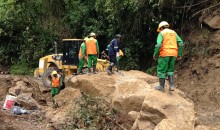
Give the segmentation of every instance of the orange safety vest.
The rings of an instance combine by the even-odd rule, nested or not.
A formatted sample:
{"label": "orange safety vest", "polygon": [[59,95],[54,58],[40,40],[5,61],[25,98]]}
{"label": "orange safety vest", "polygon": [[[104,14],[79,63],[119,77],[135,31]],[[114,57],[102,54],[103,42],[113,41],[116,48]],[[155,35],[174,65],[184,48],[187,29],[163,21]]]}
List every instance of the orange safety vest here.
{"label": "orange safety vest", "polygon": [[96,44],[97,40],[92,37],[90,38],[86,41],[86,52],[87,56],[89,54],[97,54],[97,48]]}
{"label": "orange safety vest", "polygon": [[177,36],[176,32],[170,29],[163,29],[165,30],[161,31],[163,39],[161,48],[160,49],[160,57],[170,56],[174,56],[177,57],[178,53],[177,39],[176,34]]}
{"label": "orange safety vest", "polygon": [[60,83],[60,79],[59,76],[57,77],[52,77],[52,87],[56,87],[55,88],[59,87]]}

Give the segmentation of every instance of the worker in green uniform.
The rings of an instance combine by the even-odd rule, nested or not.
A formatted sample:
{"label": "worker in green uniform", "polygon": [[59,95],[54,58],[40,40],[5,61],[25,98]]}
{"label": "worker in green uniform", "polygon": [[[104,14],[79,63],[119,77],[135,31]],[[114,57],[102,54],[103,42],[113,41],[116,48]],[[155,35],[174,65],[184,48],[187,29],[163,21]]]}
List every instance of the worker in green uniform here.
{"label": "worker in green uniform", "polygon": [[97,62],[99,51],[99,46],[98,42],[96,38],[96,34],[94,33],[90,33],[90,37],[87,41],[86,39],[86,54],[88,57],[88,72],[89,76],[91,73],[91,69],[93,66],[93,74],[96,74],[97,73],[96,68]]}
{"label": "worker in green uniform", "polygon": [[82,74],[82,70],[84,66],[85,62],[86,58],[85,60],[86,54],[86,46],[85,42],[86,44],[86,40],[88,40],[87,36],[85,39],[84,37],[84,42],[81,44],[78,56],[79,60],[78,69],[77,70],[77,74]]}
{"label": "worker in green uniform", "polygon": [[173,77],[175,61],[181,59],[182,55],[183,46],[184,44],[182,40],[174,30],[169,29],[169,25],[166,21],[162,21],[159,25],[157,30],[159,33],[157,39],[157,43],[155,46],[155,48],[153,58],[156,60],[158,60],[157,72],[159,79],[159,86],[156,87],[157,90],[164,91],[165,79],[168,75],[169,85],[169,89],[170,91],[174,91],[174,82]]}

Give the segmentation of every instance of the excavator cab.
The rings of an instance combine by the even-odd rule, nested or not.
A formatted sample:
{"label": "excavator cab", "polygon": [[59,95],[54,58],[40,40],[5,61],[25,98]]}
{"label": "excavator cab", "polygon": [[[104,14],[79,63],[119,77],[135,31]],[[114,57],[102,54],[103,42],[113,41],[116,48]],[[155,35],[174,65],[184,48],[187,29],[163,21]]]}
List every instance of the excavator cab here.
{"label": "excavator cab", "polygon": [[77,66],[79,61],[78,56],[81,44],[85,41],[82,39],[63,39],[63,53],[62,64],[65,65],[73,65]]}

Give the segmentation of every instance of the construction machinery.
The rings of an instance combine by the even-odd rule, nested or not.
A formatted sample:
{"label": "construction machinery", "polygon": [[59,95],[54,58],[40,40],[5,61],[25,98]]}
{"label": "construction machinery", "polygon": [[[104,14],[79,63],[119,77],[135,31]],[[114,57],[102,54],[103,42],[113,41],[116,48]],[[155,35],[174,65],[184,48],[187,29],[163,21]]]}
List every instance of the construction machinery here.
{"label": "construction machinery", "polygon": [[[39,59],[39,67],[35,70],[34,75],[36,77],[41,78],[41,79],[46,87],[50,88],[51,86],[51,74],[53,70],[57,70],[63,77],[68,75],[72,75],[76,74],[77,70],[78,62],[79,62],[78,55],[81,44],[85,41],[82,39],[64,39],[62,40],[63,44],[63,52],[60,54],[57,53],[57,44],[55,41],[55,54],[48,55],[43,57]],[[101,71],[105,71],[109,64],[109,61],[104,59],[98,59],[97,65],[96,66],[96,70],[100,72]],[[84,69],[88,68],[87,67],[87,64],[85,64]]]}

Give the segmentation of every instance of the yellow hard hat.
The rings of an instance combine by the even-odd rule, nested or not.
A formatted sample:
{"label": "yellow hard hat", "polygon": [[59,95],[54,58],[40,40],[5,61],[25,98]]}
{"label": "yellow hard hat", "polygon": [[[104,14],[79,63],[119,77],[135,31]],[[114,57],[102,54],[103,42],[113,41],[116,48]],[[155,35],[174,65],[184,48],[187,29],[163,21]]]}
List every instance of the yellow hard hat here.
{"label": "yellow hard hat", "polygon": [[97,35],[96,34],[92,32],[93,33],[90,33],[91,38],[92,37]]}
{"label": "yellow hard hat", "polygon": [[160,22],[160,23],[158,27],[157,32],[158,32],[162,31],[159,29],[164,26],[168,26],[169,28],[169,26],[168,22],[164,21]]}
{"label": "yellow hard hat", "polygon": [[89,39],[90,38],[86,37],[84,39],[85,41]]}
{"label": "yellow hard hat", "polygon": [[57,74],[57,71],[53,71],[52,74],[52,75]]}

